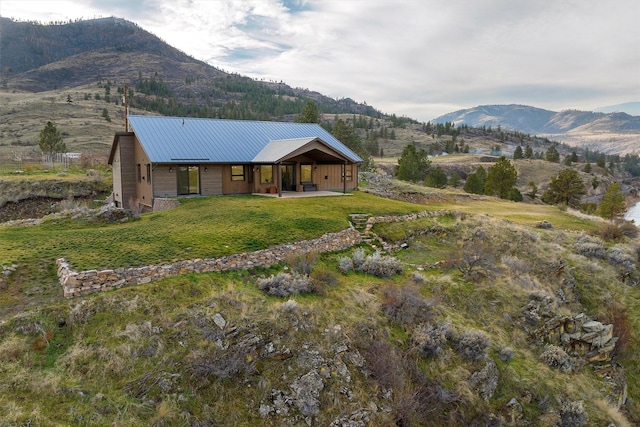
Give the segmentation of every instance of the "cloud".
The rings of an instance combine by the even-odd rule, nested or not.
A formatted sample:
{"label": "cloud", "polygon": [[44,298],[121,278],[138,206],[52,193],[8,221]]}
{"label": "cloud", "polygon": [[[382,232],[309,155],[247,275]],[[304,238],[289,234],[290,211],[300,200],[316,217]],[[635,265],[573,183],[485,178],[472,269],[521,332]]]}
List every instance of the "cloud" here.
{"label": "cloud", "polygon": [[[397,0],[392,2],[325,0],[117,0],[111,1],[79,0],[38,3],[39,16],[113,15],[132,20],[174,46],[217,67],[253,77],[285,82],[293,86],[312,89],[336,98],[349,97],[369,104],[385,112],[406,115],[425,121],[453,110],[489,103],[519,103],[552,109],[573,108],[585,109],[637,100],[640,95],[640,27],[636,22],[640,12],[638,0],[566,0],[539,0],[533,1],[487,0],[478,3],[465,0]],[[2,0],[3,9],[24,11],[33,0]]]}

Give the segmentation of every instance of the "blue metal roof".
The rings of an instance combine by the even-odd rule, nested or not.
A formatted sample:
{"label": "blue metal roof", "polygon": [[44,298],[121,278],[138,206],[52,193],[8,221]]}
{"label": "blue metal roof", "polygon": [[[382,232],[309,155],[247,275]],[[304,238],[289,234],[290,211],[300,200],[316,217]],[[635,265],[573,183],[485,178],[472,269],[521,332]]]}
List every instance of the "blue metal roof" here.
{"label": "blue metal roof", "polygon": [[[153,116],[129,116],[129,123],[152,163],[183,163],[187,161],[213,163],[252,163],[256,157],[271,141],[304,138],[317,138],[351,161],[362,162],[361,158],[319,125],[302,123],[231,120]],[[291,146],[292,151],[297,147]]]}

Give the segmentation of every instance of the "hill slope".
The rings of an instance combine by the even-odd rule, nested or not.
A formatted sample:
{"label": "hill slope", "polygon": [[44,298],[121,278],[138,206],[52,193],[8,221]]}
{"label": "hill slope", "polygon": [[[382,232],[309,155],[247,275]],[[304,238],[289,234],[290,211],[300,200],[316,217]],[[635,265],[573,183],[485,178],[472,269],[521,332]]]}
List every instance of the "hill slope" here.
{"label": "hill slope", "polygon": [[614,154],[638,153],[640,149],[640,116],[632,116],[625,113],[602,113],[572,110],[558,112],[522,105],[484,105],[450,113],[434,119],[435,123],[453,122],[457,125],[464,124],[474,127],[487,127],[507,129],[550,138],[575,146],[585,146],[602,152]]}

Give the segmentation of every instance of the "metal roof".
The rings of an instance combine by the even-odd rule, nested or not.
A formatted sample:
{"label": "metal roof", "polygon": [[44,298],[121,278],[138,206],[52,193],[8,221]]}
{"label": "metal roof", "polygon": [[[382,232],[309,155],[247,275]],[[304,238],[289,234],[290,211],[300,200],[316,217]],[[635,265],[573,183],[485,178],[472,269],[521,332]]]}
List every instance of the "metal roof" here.
{"label": "metal roof", "polygon": [[[153,116],[129,116],[130,125],[152,163],[182,163],[186,162],[227,163],[253,163],[268,158],[272,159],[284,152],[278,159],[312,141],[318,139],[331,148],[353,162],[362,162],[361,158],[319,125],[302,123],[230,120]],[[266,149],[264,156],[257,156]]]}
{"label": "metal roof", "polygon": [[301,148],[318,138],[300,138],[271,141],[256,155],[252,161],[256,163],[276,163],[280,161],[290,153]]}

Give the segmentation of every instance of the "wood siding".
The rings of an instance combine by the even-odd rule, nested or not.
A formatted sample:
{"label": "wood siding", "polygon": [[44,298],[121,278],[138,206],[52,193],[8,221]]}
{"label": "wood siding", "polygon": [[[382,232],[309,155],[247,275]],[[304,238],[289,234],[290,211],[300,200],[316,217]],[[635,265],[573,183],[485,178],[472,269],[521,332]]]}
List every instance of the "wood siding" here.
{"label": "wood siding", "polygon": [[134,140],[133,136],[119,136],[116,151],[112,164],[113,172],[113,186],[114,200],[118,207],[129,208],[129,198],[136,198],[135,171],[135,167]]}
{"label": "wood siding", "polygon": [[[147,176],[147,165],[150,165],[150,160],[136,137],[135,146],[135,158],[133,168],[136,191],[137,198],[142,205],[151,210],[153,203],[153,186],[151,185],[153,182],[153,172],[151,172],[151,176]],[[137,177],[138,171],[138,165],[140,165],[141,180],[139,182]]]}
{"label": "wood siding", "polygon": [[223,195],[223,166],[217,165],[200,165],[200,192],[202,196]]}
{"label": "wood siding", "polygon": [[153,169],[153,197],[158,198],[177,197],[177,182],[175,166],[165,165],[155,165]]}

